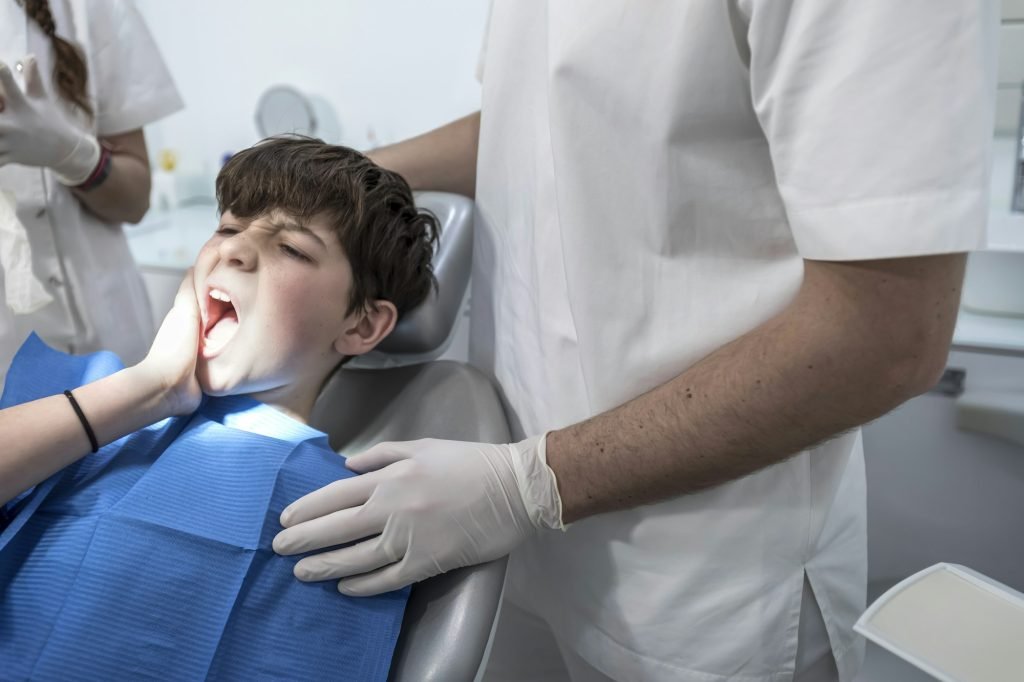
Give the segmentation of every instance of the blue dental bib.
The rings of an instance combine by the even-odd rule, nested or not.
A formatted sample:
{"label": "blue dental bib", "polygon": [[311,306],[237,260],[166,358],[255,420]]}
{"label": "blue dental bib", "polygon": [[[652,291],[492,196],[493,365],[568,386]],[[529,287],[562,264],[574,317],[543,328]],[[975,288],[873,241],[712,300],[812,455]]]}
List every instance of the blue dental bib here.
{"label": "blue dental bib", "polygon": [[[283,508],[299,497],[330,482],[353,475],[320,432],[250,398],[207,398],[193,415],[168,419],[129,435],[85,457],[6,505],[0,533],[0,678],[7,680],[129,680],[274,679],[386,680],[409,589],[369,598],[351,598],[337,592],[334,581],[302,584],[291,573],[297,558],[276,556],[271,547]],[[0,406],[7,407],[62,392],[120,370],[123,364],[110,352],[78,357],[54,351],[33,335],[14,358]]]}

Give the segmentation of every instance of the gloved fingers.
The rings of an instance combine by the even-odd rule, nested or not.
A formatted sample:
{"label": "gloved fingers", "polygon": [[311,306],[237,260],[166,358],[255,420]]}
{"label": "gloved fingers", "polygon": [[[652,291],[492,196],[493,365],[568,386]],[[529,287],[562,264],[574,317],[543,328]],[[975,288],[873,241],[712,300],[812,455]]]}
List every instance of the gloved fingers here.
{"label": "gloved fingers", "polygon": [[361,453],[346,458],[346,466],[351,470],[360,473],[364,473],[381,469],[389,465],[408,458],[411,454],[410,444],[406,442],[382,442]]}
{"label": "gloved fingers", "polygon": [[380,534],[383,530],[387,520],[386,514],[360,507],[339,511],[304,522],[286,529],[277,534],[273,542],[273,549],[280,555],[294,555],[346,543]]}
{"label": "gloved fingers", "polygon": [[40,75],[37,60],[34,55],[29,55],[22,61],[24,72],[25,90],[25,94],[33,98],[42,98],[46,95],[44,83]]}
{"label": "gloved fingers", "polygon": [[338,582],[338,592],[351,596],[372,596],[400,589],[415,581],[407,576],[403,563],[395,563],[365,574],[343,579]]}
{"label": "gloved fingers", "polygon": [[13,72],[6,63],[0,61],[0,94],[6,101],[7,105],[12,106],[16,106],[24,101],[22,92],[15,79]]}
{"label": "gloved fingers", "polygon": [[394,562],[383,549],[380,537],[369,539],[347,547],[304,558],[297,563],[294,569],[295,576],[300,580],[307,582],[344,578],[369,572],[384,567]]}
{"label": "gloved fingers", "polygon": [[366,475],[338,480],[305,495],[292,503],[282,511],[280,518],[281,525],[285,528],[342,510],[363,505],[378,486],[380,476]]}

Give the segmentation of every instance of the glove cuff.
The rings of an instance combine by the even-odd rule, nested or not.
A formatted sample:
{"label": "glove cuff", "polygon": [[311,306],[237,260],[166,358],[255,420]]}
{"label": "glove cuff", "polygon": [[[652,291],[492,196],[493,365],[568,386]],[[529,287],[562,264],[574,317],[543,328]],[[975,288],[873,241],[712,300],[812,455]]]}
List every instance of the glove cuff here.
{"label": "glove cuff", "polygon": [[565,530],[567,526],[562,521],[562,502],[558,489],[555,473],[546,463],[546,439],[549,432],[510,445],[515,455],[513,463],[514,470],[522,500],[533,525],[543,529]]}
{"label": "glove cuff", "polygon": [[101,146],[95,137],[87,135],[81,135],[77,140],[73,149],[63,160],[53,166],[56,177],[61,184],[73,187],[83,184],[91,177],[101,159]]}

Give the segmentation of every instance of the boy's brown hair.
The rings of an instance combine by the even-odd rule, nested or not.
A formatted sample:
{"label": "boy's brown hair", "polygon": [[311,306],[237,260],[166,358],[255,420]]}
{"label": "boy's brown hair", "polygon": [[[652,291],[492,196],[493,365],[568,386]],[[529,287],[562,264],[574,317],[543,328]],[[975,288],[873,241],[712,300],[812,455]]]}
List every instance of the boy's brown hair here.
{"label": "boy's brown hair", "polygon": [[217,176],[216,190],[219,212],[229,211],[241,219],[256,219],[278,209],[301,220],[323,215],[333,226],[353,271],[353,284],[346,315],[366,307],[379,298],[394,303],[400,316],[419,305],[436,285],[431,263],[440,228],[436,216],[416,208],[410,188],[401,176],[378,166],[356,150],[305,137],[285,136],[269,138],[232,156]]}

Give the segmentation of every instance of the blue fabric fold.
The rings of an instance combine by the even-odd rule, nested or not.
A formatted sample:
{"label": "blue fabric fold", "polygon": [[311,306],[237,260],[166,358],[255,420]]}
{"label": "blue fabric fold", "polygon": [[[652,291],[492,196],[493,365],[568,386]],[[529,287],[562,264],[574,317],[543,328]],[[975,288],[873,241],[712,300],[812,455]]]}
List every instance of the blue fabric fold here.
{"label": "blue fabric fold", "polygon": [[[6,506],[10,521],[0,536],[0,675],[4,679],[62,680],[81,679],[297,679],[386,680],[409,589],[370,598],[349,598],[337,592],[334,581],[304,585],[291,574],[297,557],[278,557],[271,548],[281,510],[296,498],[333,481],[353,475],[329,447],[324,434],[250,398],[206,398],[194,415],[163,420],[90,454]],[[122,363],[109,352],[75,358],[53,350],[33,335],[15,357],[0,406],[6,407],[74,388],[119,370]]]}

